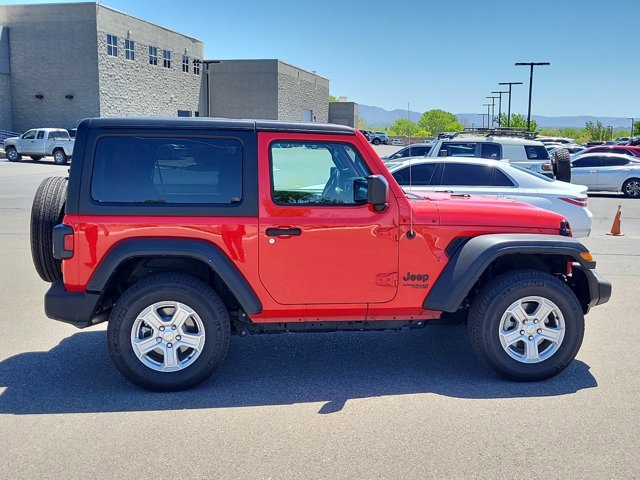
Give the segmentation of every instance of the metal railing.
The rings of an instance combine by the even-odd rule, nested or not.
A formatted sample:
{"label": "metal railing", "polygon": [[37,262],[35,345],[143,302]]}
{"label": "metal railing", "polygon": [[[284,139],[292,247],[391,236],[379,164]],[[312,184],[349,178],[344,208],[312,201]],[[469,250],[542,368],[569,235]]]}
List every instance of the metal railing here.
{"label": "metal railing", "polygon": [[0,130],[0,143],[4,142],[7,138],[20,136],[22,134],[21,133],[9,131],[7,130]]}

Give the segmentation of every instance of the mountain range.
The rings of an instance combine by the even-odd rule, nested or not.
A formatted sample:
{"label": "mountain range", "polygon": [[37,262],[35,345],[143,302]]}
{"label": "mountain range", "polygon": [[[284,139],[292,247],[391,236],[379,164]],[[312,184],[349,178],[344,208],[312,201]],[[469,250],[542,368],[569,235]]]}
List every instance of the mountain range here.
{"label": "mountain range", "polygon": [[[539,128],[576,128],[580,129],[584,128],[586,122],[590,121],[595,122],[599,121],[605,126],[612,126],[614,130],[619,129],[629,129],[631,125],[631,119],[624,117],[571,116],[552,117],[548,116],[532,115],[532,119],[536,121]],[[419,120],[422,115],[422,112],[409,111],[401,109],[397,109],[389,111],[379,107],[358,104],[359,115],[367,124],[377,127],[384,127],[389,126],[394,123],[397,119],[404,118],[408,118],[415,122]],[[455,114],[458,119],[465,127],[478,126],[483,126],[483,114],[479,113],[458,113]]]}

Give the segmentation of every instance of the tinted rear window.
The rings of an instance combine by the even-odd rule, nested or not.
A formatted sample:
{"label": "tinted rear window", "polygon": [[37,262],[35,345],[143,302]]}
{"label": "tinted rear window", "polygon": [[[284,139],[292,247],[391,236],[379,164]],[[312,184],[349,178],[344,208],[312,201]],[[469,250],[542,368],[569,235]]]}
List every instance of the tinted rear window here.
{"label": "tinted rear window", "polygon": [[532,160],[549,160],[549,155],[547,149],[542,145],[528,145],[524,146],[527,158],[527,159]]}
{"label": "tinted rear window", "polygon": [[93,199],[100,202],[167,204],[229,204],[241,202],[242,197],[242,145],[237,139],[193,138],[113,137],[99,138],[96,149],[91,189]]}

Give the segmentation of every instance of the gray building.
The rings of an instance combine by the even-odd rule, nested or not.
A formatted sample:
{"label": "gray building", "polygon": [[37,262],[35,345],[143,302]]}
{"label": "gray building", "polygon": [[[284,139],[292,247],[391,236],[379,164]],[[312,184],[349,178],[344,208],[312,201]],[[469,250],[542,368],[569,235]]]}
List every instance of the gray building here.
{"label": "gray building", "polygon": [[0,129],[20,131],[35,127],[53,127],[74,128],[82,118],[99,116],[180,115],[198,115],[202,76],[203,42],[93,2],[70,4],[45,4],[0,6]]}
{"label": "gray building", "polygon": [[358,110],[358,104],[354,102],[350,102],[342,99],[337,102],[329,102],[329,123],[339,124],[357,128],[359,119]]}
{"label": "gray building", "polygon": [[204,75],[201,111],[207,116],[231,118],[253,118],[289,121],[306,121],[329,122],[329,80],[314,73],[306,71],[276,59],[266,60],[208,60],[204,62]]}

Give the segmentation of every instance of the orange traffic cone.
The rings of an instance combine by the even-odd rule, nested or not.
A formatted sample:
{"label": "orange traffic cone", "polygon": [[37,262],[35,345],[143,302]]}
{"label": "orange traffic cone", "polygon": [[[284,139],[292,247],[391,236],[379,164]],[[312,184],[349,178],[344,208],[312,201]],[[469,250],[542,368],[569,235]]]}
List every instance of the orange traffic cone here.
{"label": "orange traffic cone", "polygon": [[612,224],[611,231],[606,235],[615,236],[621,236],[625,235],[621,233],[621,205],[618,205],[618,208]]}

